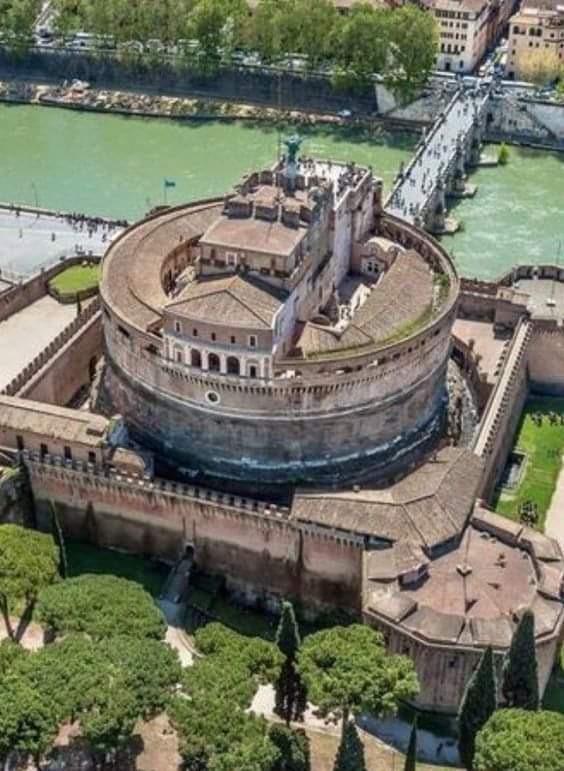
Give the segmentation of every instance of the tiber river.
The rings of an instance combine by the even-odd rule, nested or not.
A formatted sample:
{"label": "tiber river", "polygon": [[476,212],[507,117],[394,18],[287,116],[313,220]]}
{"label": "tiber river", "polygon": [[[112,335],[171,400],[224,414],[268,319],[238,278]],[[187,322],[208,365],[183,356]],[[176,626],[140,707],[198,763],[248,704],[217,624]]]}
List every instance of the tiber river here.
{"label": "tiber river", "polygon": [[[278,132],[272,127],[250,123],[190,122],[123,117],[33,106],[13,106],[2,104],[0,108],[0,200],[41,205],[48,208],[135,219],[163,200],[163,179],[175,180],[176,186],[168,190],[168,202],[175,203],[221,194],[229,190],[242,174],[258,166],[270,165],[276,157]],[[454,254],[459,270],[466,275],[490,278],[498,275],[516,262],[555,260],[559,240],[564,241],[564,155],[512,148],[508,166],[479,170],[471,179],[480,186],[477,196],[456,206],[455,216],[464,221],[465,231],[443,241],[446,248]],[[388,189],[401,161],[408,159],[415,143],[412,136],[323,128],[302,130],[304,154],[372,165]]]}

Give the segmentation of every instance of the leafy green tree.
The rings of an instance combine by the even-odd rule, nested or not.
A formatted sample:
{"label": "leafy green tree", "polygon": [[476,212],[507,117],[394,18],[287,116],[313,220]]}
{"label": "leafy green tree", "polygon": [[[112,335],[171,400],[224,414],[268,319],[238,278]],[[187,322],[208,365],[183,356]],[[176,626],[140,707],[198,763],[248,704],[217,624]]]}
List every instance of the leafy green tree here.
{"label": "leafy green tree", "polygon": [[38,621],[56,635],[60,635],[75,632],[82,632],[93,638],[101,638],[124,635],[142,638],[164,639],[166,631],[166,623],[162,614],[149,594],[137,583],[111,575],[82,575],[48,587],[41,592],[37,603],[36,614]]}
{"label": "leafy green tree", "polygon": [[540,703],[538,679],[538,668],[536,655],[534,613],[530,610],[526,610],[521,618],[513,636],[512,642],[503,667],[502,693],[507,706],[532,710],[539,710]]}
{"label": "leafy green tree", "polygon": [[298,28],[298,35],[295,46],[290,46],[288,53],[294,51],[307,57],[309,68],[313,68],[317,65],[332,58],[332,47],[333,37],[339,21],[339,17],[332,0],[295,0],[294,5],[295,22]]}
{"label": "leafy green tree", "polygon": [[138,706],[134,694],[127,686],[126,682],[110,675],[102,687],[98,688],[95,699],[89,707],[80,716],[80,725],[81,735],[91,748],[95,755],[100,756],[103,765],[107,760],[113,761],[116,752],[128,743],[132,735],[135,724],[139,716]]}
{"label": "leafy green tree", "polygon": [[469,680],[460,706],[458,718],[459,748],[460,757],[465,767],[471,771],[474,757],[476,736],[491,716],[495,712],[497,704],[497,690],[492,647],[488,647],[484,652],[475,671]]}
{"label": "leafy green tree", "polygon": [[366,771],[366,767],[364,753],[364,748],[361,741],[356,727],[353,721],[347,720],[344,724],[340,743],[334,765],[334,771]]}
{"label": "leafy green tree", "polygon": [[434,69],[439,40],[437,25],[433,14],[412,4],[407,4],[393,11],[390,27],[390,58],[387,64],[386,80],[397,94],[405,101],[413,99],[417,92],[424,84]]}
{"label": "leafy green tree", "polygon": [[[130,736],[137,718],[149,719],[164,709],[179,682],[182,672],[176,651],[158,640],[119,637],[96,641],[77,635],[70,635],[59,642],[17,659],[10,668],[9,677],[23,682],[49,706],[49,714],[56,726],[68,721],[80,721],[83,736],[91,742],[94,753],[108,754],[119,748]],[[4,691],[9,701],[10,687],[8,683]]]}
{"label": "leafy green tree", "polygon": [[299,670],[308,688],[310,700],[326,715],[330,712],[341,713],[344,725],[351,714],[355,715],[365,711],[379,716],[396,714],[398,700],[413,698],[419,691],[418,680],[411,660],[405,656],[388,654],[385,649],[382,635],[366,625],[353,624],[347,627],[336,627],[316,633],[306,638],[301,647],[298,657]]}
{"label": "leafy green tree", "polygon": [[24,601],[23,616],[29,615],[39,593],[45,587],[55,582],[58,578],[59,554],[51,536],[12,524],[0,525],[0,608],[9,637],[15,641],[16,635],[10,621],[10,612],[16,601]]}
{"label": "leafy green tree", "polygon": [[271,771],[310,771],[310,754],[309,739],[304,730],[295,730],[279,724],[273,724],[270,729],[268,735],[270,740],[277,749],[279,753],[279,757],[273,766]]}
{"label": "leafy green tree", "polygon": [[0,700],[0,758],[5,759],[11,751],[17,751],[32,757],[36,765],[41,757],[52,743],[57,733],[58,724],[55,712],[47,695],[36,690],[30,682],[17,675],[9,674],[1,680],[2,696]]}
{"label": "leafy green tree", "polygon": [[416,771],[417,753],[417,717],[413,721],[404,766],[404,771]]}
{"label": "leafy green tree", "polygon": [[0,642],[0,679],[7,675],[20,658],[26,656],[26,650],[9,638],[7,638]]}
{"label": "leafy green tree", "polygon": [[516,709],[503,709],[496,712],[488,721],[477,737],[474,771],[564,771],[564,716],[558,713],[547,711],[532,712],[528,710]]}
{"label": "leafy green tree", "polygon": [[307,692],[296,665],[296,659],[300,645],[300,637],[293,607],[290,602],[283,602],[282,612],[276,635],[276,642],[281,652],[285,657],[279,676],[275,683],[275,710],[278,715],[283,718],[289,727],[291,720],[302,720],[307,704]]}
{"label": "leafy green tree", "polygon": [[257,771],[270,770],[274,761],[278,758],[278,751],[267,735],[267,724],[263,719],[247,712],[259,683],[274,680],[278,675],[282,656],[276,645],[254,638],[246,638],[218,624],[210,624],[196,633],[196,645],[205,656],[195,661],[193,666],[185,669],[182,676],[183,693],[173,700],[170,707],[170,714],[180,738],[180,749],[187,771],[220,771],[237,768],[249,768]]}
{"label": "leafy green tree", "polygon": [[335,54],[335,65],[353,76],[355,85],[359,88],[364,88],[370,85],[371,79],[374,74],[385,73],[390,46],[390,30],[392,22],[391,12],[383,7],[375,9],[369,5],[360,3],[355,5],[337,27],[333,39]]}
{"label": "leafy green tree", "polygon": [[4,44],[17,53],[25,53],[31,46],[33,42],[33,33],[35,21],[41,7],[41,0],[0,0],[0,32],[4,37]]}

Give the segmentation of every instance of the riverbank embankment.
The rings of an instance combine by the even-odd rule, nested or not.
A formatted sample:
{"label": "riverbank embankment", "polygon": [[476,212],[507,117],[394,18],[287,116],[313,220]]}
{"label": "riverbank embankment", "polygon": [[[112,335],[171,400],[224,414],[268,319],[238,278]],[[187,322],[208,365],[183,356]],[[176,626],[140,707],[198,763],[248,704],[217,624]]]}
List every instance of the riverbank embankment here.
{"label": "riverbank embankment", "polygon": [[71,82],[53,83],[40,83],[15,79],[0,81],[0,101],[15,104],[31,104],[102,113],[111,113],[131,116],[202,121],[248,121],[290,124],[305,126],[325,125],[330,126],[355,126],[377,130],[390,129],[417,132],[429,123],[424,120],[391,119],[376,115],[370,116],[320,111],[292,109],[280,109],[247,103],[139,92],[93,88],[86,82],[75,80]]}

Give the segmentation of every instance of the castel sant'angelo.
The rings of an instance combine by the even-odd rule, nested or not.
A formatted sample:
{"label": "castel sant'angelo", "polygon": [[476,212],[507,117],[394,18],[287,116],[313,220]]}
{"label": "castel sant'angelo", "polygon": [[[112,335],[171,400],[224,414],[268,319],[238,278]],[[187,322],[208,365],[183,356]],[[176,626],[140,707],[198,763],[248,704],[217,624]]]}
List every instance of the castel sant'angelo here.
{"label": "castel sant'angelo", "polygon": [[[275,167],[246,175],[233,194],[157,211],[123,232],[110,246],[104,258],[100,295],[104,351],[98,402],[106,415],[43,405],[4,395],[0,445],[16,447],[27,467],[39,516],[55,502],[65,529],[71,534],[93,534],[96,542],[175,560],[189,548],[199,568],[223,577],[227,588],[243,601],[276,610],[282,598],[291,598],[310,614],[333,609],[347,610],[383,632],[389,648],[413,657],[421,683],[419,706],[453,712],[483,649],[491,644],[500,663],[524,607],[535,612],[540,685],[546,685],[564,624],[562,597],[564,558],[556,540],[490,512],[485,503],[502,471],[516,420],[530,384],[539,372],[534,353],[543,345],[560,345],[559,337],[534,321],[523,295],[504,285],[493,290],[474,284],[466,292],[446,251],[428,233],[385,212],[381,182],[369,168],[299,157],[299,141],[292,137]],[[456,318],[480,313],[514,334],[495,388],[479,376],[471,350],[452,335]]]}

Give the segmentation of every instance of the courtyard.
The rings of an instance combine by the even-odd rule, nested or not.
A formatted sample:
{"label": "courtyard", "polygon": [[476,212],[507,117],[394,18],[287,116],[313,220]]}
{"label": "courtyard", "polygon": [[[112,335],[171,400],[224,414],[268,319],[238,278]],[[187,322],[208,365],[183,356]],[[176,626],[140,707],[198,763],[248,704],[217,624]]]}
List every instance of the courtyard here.
{"label": "courtyard", "polygon": [[520,454],[522,458],[520,473],[511,474],[515,479],[515,485],[502,487],[498,490],[494,502],[496,511],[516,521],[520,520],[521,507],[529,502],[535,505],[538,512],[538,519],[534,526],[543,532],[553,496],[558,486],[564,448],[564,399],[552,398],[533,398],[526,402],[514,442],[513,455]]}

